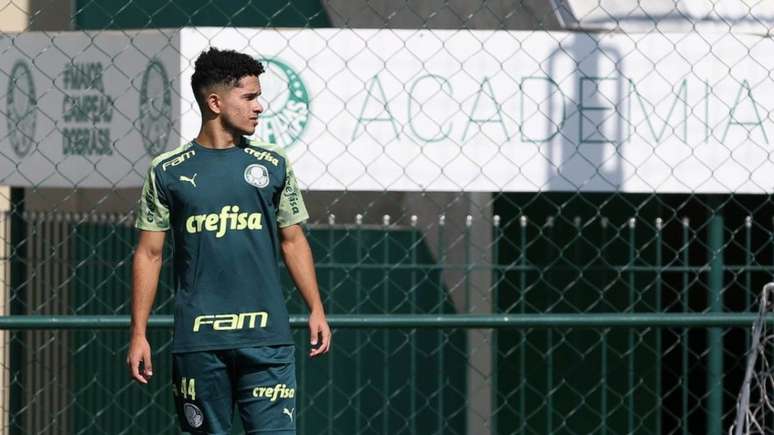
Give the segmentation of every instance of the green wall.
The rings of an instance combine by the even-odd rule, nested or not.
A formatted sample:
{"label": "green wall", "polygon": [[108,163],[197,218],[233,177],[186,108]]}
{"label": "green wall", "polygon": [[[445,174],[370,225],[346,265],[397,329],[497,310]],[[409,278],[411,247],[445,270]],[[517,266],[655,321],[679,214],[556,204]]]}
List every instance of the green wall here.
{"label": "green wall", "polygon": [[134,0],[130,1],[114,0],[97,1],[91,0],[76,0],[74,20],[78,30],[172,28],[190,26],[281,27],[330,27],[330,20],[318,0],[258,0],[236,1],[189,0],[176,2],[160,2],[156,0]]}

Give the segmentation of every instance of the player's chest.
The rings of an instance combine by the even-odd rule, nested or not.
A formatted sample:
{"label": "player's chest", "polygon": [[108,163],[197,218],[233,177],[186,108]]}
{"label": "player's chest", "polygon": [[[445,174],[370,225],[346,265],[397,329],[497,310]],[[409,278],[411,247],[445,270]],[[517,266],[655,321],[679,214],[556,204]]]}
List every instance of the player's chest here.
{"label": "player's chest", "polygon": [[194,162],[171,172],[168,184],[174,209],[205,210],[226,204],[244,207],[273,204],[284,184],[284,171],[278,166],[263,162],[236,160],[208,162]]}

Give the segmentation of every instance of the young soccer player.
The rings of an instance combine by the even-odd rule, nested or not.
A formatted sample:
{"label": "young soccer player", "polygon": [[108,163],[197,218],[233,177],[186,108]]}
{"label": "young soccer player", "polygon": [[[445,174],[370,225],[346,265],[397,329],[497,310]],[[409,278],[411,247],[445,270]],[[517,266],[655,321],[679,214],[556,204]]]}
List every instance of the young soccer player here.
{"label": "young soccer player", "polygon": [[312,358],[328,352],[332,338],[320,297],[310,248],[300,225],[309,218],[290,163],[282,150],[270,144],[248,141],[244,136],[253,135],[263,108],[260,103],[262,64],[246,54],[212,48],[197,58],[191,84],[203,117],[200,132],[194,140],[170,152],[163,153],[153,160],[143,189],[136,225],[141,231],[133,262],[132,319],[127,365],[132,378],[144,385],[153,375],[150,346],[146,338],[146,326],[156,292],[166,231],[170,232],[174,245],[175,296],[172,382],[177,411],[183,431],[195,434],[230,434],[234,406],[238,407],[246,433],[295,434],[296,390],[293,342],[280,282],[277,253],[281,252],[289,273],[310,311],[309,322]]}

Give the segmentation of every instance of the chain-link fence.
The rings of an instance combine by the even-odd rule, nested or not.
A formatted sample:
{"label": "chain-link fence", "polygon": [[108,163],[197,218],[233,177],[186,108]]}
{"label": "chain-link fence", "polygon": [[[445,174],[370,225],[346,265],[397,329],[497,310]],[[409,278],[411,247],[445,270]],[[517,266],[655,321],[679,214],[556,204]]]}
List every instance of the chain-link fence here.
{"label": "chain-link fence", "polygon": [[[243,51],[262,59],[268,70],[261,78],[265,108],[256,136],[284,147],[292,161],[312,217],[306,229],[315,255],[319,282],[334,331],[332,353],[320,360],[298,359],[298,427],[301,434],[509,434],[724,433],[733,420],[757,294],[774,272],[771,145],[774,44],[769,35],[774,9],[768,2],[635,0],[471,1],[284,0],[129,2],[14,0],[0,3],[0,183],[2,260],[2,434],[85,434],[177,433],[169,381],[170,314],[174,296],[170,266],[164,266],[151,333],[156,375],[149,386],[134,385],[125,374],[134,207],[151,158],[196,136],[200,116],[189,85],[195,57],[209,45]],[[298,346],[306,342],[302,304],[284,279]]]}

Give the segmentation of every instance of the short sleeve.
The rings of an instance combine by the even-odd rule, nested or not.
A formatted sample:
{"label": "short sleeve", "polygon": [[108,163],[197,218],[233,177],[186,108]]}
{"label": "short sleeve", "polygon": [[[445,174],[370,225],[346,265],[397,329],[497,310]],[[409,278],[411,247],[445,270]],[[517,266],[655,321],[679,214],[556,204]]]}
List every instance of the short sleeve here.
{"label": "short sleeve", "polygon": [[145,180],[141,197],[139,203],[139,207],[135,223],[135,227],[141,230],[152,231],[165,231],[169,229],[169,209],[167,200],[160,186],[155,173],[155,168],[151,167]]}
{"label": "short sleeve", "polygon": [[289,162],[286,158],[286,174],[284,186],[280,198],[277,216],[277,225],[281,228],[301,223],[308,220],[309,216],[301,194],[293,171]]}

